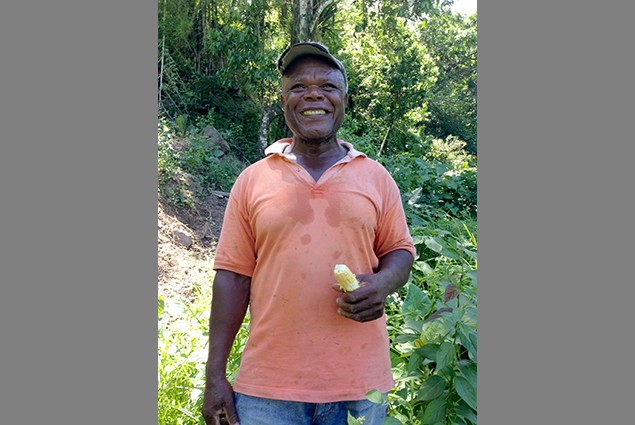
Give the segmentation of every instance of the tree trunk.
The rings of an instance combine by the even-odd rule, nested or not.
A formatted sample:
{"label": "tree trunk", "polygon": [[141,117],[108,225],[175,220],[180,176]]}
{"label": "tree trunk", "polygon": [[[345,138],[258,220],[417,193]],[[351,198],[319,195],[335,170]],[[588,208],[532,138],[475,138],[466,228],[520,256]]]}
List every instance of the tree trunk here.
{"label": "tree trunk", "polygon": [[263,113],[259,131],[259,145],[262,157],[264,157],[264,151],[268,145],[268,136],[269,126],[271,122],[276,116],[280,114],[279,108],[275,104],[273,105],[263,106]]}
{"label": "tree trunk", "polygon": [[385,147],[387,140],[388,136],[390,132],[394,126],[394,121],[390,126],[386,132],[381,144],[380,148],[378,152],[378,156],[380,156],[382,153]]}
{"label": "tree trunk", "polygon": [[310,33],[309,32],[310,24],[312,20],[313,0],[298,0],[298,20],[299,18],[298,27],[298,36],[300,41],[305,41],[309,40]]}

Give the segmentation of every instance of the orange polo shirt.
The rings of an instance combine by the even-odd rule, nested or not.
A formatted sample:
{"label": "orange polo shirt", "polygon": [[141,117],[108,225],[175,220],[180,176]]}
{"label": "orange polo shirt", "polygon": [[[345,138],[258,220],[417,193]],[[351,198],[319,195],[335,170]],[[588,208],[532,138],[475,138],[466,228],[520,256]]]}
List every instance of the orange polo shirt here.
{"label": "orange polo shirt", "polygon": [[355,274],[371,273],[382,256],[394,250],[403,249],[416,253],[406,222],[398,189],[393,179],[382,165],[354,149],[351,144],[339,140],[348,150],[348,155],[327,170],[317,182],[287,153],[291,139],[283,139],[268,147],[268,157],[251,165],[238,177],[231,192],[217,248],[214,268],[228,270],[251,277],[250,332],[234,387],[235,391],[257,397],[306,402],[327,402],[364,399],[368,390],[389,391],[393,385],[385,316],[364,324],[339,316],[335,300],[340,294],[331,288],[335,281],[332,272],[336,263],[346,263]]}

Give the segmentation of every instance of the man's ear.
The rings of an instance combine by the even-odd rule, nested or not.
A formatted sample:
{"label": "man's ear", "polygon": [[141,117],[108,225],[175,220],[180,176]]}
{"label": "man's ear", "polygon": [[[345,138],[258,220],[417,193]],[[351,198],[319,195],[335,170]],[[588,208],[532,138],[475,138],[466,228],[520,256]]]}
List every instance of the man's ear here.
{"label": "man's ear", "polygon": [[284,96],[281,94],[280,93],[279,98],[282,106],[284,109],[285,101]]}
{"label": "man's ear", "polygon": [[345,107],[348,107],[349,105],[349,97],[347,92],[344,97],[344,103]]}

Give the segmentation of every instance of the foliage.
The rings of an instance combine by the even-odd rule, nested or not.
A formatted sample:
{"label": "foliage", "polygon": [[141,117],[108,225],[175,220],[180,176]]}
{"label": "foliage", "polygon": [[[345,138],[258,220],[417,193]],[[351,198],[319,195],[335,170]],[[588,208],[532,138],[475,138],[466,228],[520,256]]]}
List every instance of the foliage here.
{"label": "foliage", "polygon": [[[160,297],[158,301],[158,425],[205,425],[201,414],[202,398],[205,382],[205,364],[207,359],[208,329],[211,300],[211,283],[214,274],[210,264],[209,270],[201,275],[194,286],[196,293],[187,299],[177,296],[165,299]],[[245,344],[248,332],[249,315],[247,315],[231,351],[228,366],[228,375],[230,382],[234,381],[240,362],[240,354]]]}
{"label": "foliage", "polygon": [[164,119],[159,119],[158,132],[158,151],[159,195],[165,200],[174,206],[181,207],[186,205],[193,206],[195,197],[203,197],[213,190],[229,191],[238,174],[244,169],[244,164],[231,155],[224,155],[220,149],[211,145],[208,139],[202,136],[199,131],[188,125],[185,117],[173,124]]}
{"label": "foliage", "polygon": [[446,141],[430,138],[416,149],[426,152],[420,155],[407,152],[389,157],[383,157],[379,159],[392,174],[401,191],[404,202],[404,206],[410,223],[414,225],[424,225],[428,219],[446,215],[454,217],[476,217],[477,211],[477,171],[474,157],[465,151],[465,142],[449,137]]}
{"label": "foliage", "polygon": [[422,125],[427,112],[425,94],[436,81],[436,67],[428,55],[424,44],[418,43],[406,20],[402,18],[393,18],[394,25],[387,26],[385,20],[378,18],[373,20],[366,18],[365,29],[362,33],[355,31],[354,23],[350,23],[348,29],[348,42],[342,53],[347,59],[347,65],[349,69],[351,107],[349,113],[358,124],[354,134],[375,134],[377,144],[371,152],[401,152],[415,139],[409,129]]}
{"label": "foliage", "polygon": [[[387,309],[391,342],[391,356],[396,385],[394,390],[388,394],[391,423],[409,425],[440,424],[476,424],[477,332],[477,283],[476,238],[469,229],[475,222],[463,222],[463,233],[454,233],[430,226],[413,228],[413,232],[419,255],[415,263],[410,281],[401,291],[392,295],[393,299]],[[371,390],[366,396],[370,399],[378,395]]]}
{"label": "foliage", "polygon": [[437,12],[428,17],[420,26],[421,42],[427,46],[429,53],[437,65],[438,75],[436,83],[427,95],[429,115],[426,130],[432,135],[439,138],[445,138],[452,135],[466,141],[469,153],[476,154],[477,131],[477,112],[476,108],[477,82],[476,66],[477,62],[477,20],[476,15],[466,17],[456,14]]}

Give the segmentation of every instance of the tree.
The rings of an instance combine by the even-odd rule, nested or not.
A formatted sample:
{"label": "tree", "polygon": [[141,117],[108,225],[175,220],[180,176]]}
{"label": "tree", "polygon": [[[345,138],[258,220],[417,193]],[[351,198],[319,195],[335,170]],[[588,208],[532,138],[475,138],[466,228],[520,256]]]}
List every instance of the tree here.
{"label": "tree", "polygon": [[452,134],[467,142],[467,148],[471,153],[476,154],[477,132],[477,112],[476,108],[477,86],[477,19],[475,14],[466,18],[446,10],[431,15],[420,27],[421,40],[425,45],[437,64],[439,72],[438,79],[430,91],[428,104],[430,113],[427,126],[430,133],[436,137],[444,139]]}

